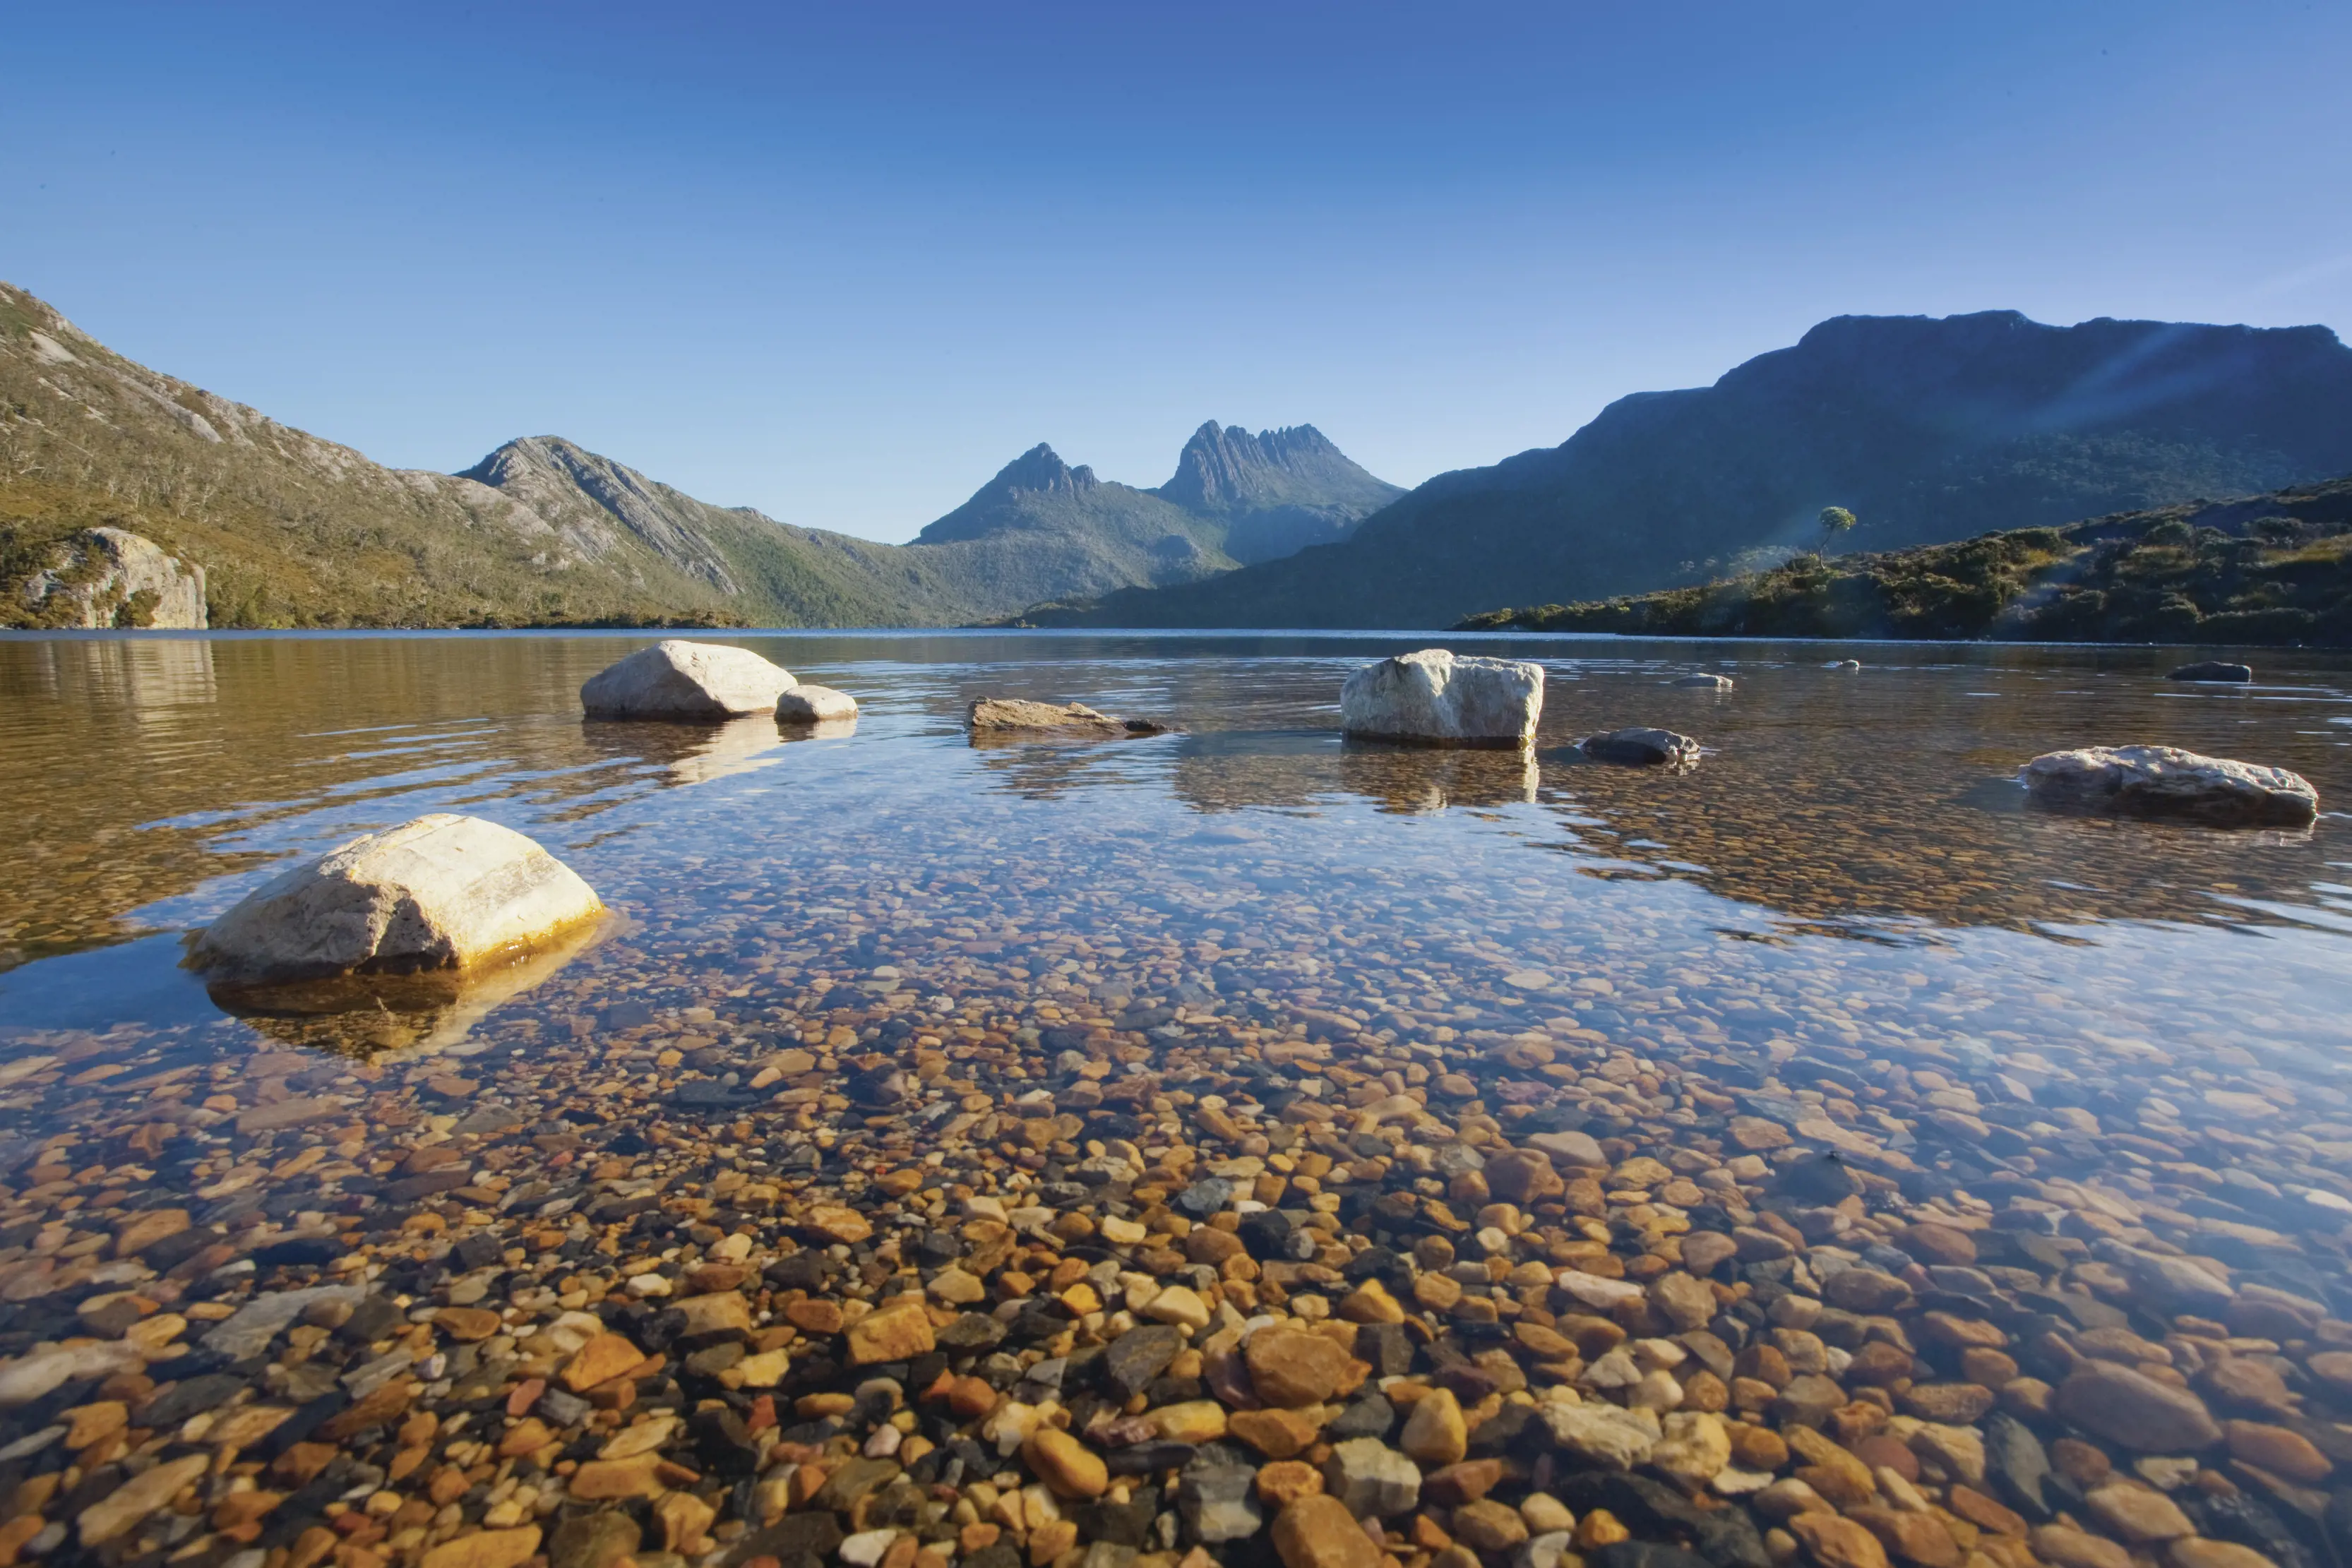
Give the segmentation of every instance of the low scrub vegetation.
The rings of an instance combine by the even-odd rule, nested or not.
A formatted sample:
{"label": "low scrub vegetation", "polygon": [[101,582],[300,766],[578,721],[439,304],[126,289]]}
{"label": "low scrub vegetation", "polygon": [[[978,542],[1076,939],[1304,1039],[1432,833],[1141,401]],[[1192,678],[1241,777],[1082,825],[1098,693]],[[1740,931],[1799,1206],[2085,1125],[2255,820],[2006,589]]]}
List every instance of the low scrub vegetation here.
{"label": "low scrub vegetation", "polygon": [[2352,645],[2352,479],[2225,503],[2198,503],[2053,527],[1991,533],[1948,545],[1837,557],[1804,555],[1771,570],[1644,595],[1489,612],[1467,620],[1456,629],[1613,632],[1659,635],[2192,643]]}

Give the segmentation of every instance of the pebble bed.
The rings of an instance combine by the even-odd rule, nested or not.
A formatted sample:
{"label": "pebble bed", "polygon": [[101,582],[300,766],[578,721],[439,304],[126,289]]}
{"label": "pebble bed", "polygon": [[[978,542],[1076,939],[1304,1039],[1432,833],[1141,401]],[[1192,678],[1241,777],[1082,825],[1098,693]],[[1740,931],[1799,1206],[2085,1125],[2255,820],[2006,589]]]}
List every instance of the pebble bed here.
{"label": "pebble bed", "polygon": [[[1989,792],[2007,751],[2153,711],[2141,695],[2061,699],[2084,671],[2010,664],[2000,710],[1963,709],[1983,670],[1893,673],[1865,709],[1808,664],[1744,670],[1733,694],[1668,693],[1656,664],[1559,669],[1537,760],[1342,749],[1317,727],[1344,659],[1082,666],[1061,646],[1034,665],[927,667],[781,655],[865,701],[858,729],[799,746],[412,712],[367,761],[349,736],[301,798],[202,772],[159,835],[157,905],[111,895],[50,915],[58,931],[216,909],[243,882],[173,883],[198,843],[218,871],[417,811],[503,801],[625,915],[602,939],[471,998],[407,994],[356,1015],[313,996],[259,1017],[86,1002],[84,1019],[8,1028],[0,1063],[0,1561],[247,1568],[2331,1568],[2352,1544],[2352,1085],[2344,1079],[2343,939],[2327,929],[2334,835],[2205,835],[2035,821]],[[1186,733],[1107,745],[965,747],[950,716],[979,689],[1174,717]],[[1563,760],[1560,738],[1640,719],[1720,747],[1671,779]],[[2263,722],[2268,753],[2330,789],[2341,777],[2326,712]],[[610,657],[614,644],[544,643],[520,660],[534,701]],[[0,1008],[76,973],[63,957],[0,977]],[[2249,710],[2213,706],[2174,723],[2229,737]],[[121,767],[160,727],[116,738]]]}

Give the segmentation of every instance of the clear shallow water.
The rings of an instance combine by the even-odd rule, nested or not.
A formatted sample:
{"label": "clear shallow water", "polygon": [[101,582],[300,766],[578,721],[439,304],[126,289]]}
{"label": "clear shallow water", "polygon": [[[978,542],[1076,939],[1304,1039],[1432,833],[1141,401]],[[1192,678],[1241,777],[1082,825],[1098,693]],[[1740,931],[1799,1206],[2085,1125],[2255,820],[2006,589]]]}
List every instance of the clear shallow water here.
{"label": "clear shallow water", "polygon": [[[2035,751],[2085,741],[2166,740],[2295,768],[2343,801],[2348,706],[2335,667],[2276,660],[2252,692],[2166,686],[2162,653],[1868,648],[1859,674],[1822,669],[1832,650],[1515,641],[1553,670],[1541,749],[1531,758],[1345,747],[1334,733],[1342,674],[1412,639],[1113,639],[1038,636],[745,638],[866,705],[854,730],[790,738],[765,719],[710,729],[583,723],[574,690],[641,637],[107,638],[0,641],[0,1491],[51,1501],[8,1528],[50,1552],[152,1474],[179,1485],[289,1420],[333,1419],[280,1458],[328,1466],[276,1508],[258,1541],[166,1509],[110,1558],[235,1564],[237,1551],[339,1538],[402,1558],[475,1528],[577,1524],[611,1492],[567,1466],[625,1416],[532,1386],[617,1338],[614,1402],[698,1416],[635,1428],[698,1476],[712,1398],[790,1463],[874,1442],[848,1391],[886,1367],[839,1345],[847,1311],[933,1297],[978,1304],[900,1370],[912,1385],[982,1365],[1042,1371],[1127,1325],[1083,1281],[1137,1291],[1181,1275],[1240,1332],[1242,1312],[1322,1319],[1373,1246],[1435,1337],[1420,1361],[1488,1420],[1514,1378],[1622,1387],[1618,1371],[1531,1335],[1642,1278],[1646,1328],[1707,1275],[1718,1358],[1814,1291],[1834,1306],[1787,1345],[1856,1380],[1908,1372],[1867,1388],[1659,1371],[1659,1397],[1784,1424],[1808,1409],[1858,1443],[1892,1399],[1933,1420],[2042,1409],[2136,1452],[2145,1421],[2098,1402],[2118,1375],[2070,1372],[2074,1343],[2196,1382],[2177,1398],[2350,1464],[2352,1109],[2343,1080],[2348,915],[2341,815],[2298,833],[2242,834],[2029,815],[2011,776]],[[472,980],[278,996],[233,1017],[177,966],[184,936],[289,859],[430,810],[474,810],[531,831],[583,873],[620,915],[584,944]],[[2157,1459],[2200,1529],[2293,1568],[2322,1547],[2328,1495],[2210,1453],[2228,1475]],[[1180,729],[1118,744],[971,746],[960,715],[982,693],[1082,700]],[[696,1483],[721,1544],[646,1563],[804,1562],[803,1526],[723,1479]],[[1640,722],[1674,725],[1714,747],[1686,776],[1585,766],[1563,749],[1584,731]],[[1284,1205],[1283,1258],[1173,1251],[1169,1206]],[[890,1498],[963,1485],[1000,1461],[937,1415]],[[507,1473],[467,1421],[530,1411],[563,1427]],[[2026,1365],[1958,1359],[1933,1326],[1942,1312],[2008,1336]],[[764,1324],[748,1346],[682,1338],[697,1301]],[[1119,1448],[1124,1406],[1062,1387],[1073,1429]],[[1664,685],[1704,653],[1739,679],[1729,696]],[[1555,1474],[1573,1508],[1621,1507],[1610,1475]],[[1985,1418],[1989,1448],[2039,1464],[2039,1438]],[[1873,1346],[1899,1292],[1917,1359]],[[1942,1461],[1920,1483],[1967,1507]]]}
{"label": "clear shallow water", "polygon": [[[1034,1026],[1118,1005],[1182,1008],[1177,1020],[1362,1029],[1444,1042],[1573,1022],[1645,1056],[1687,1049],[1938,1063],[1975,1079],[2157,1073],[2174,1102],[2270,1092],[2284,1131],[2340,1113],[2352,923],[2346,818],[2331,810],[2311,832],[2237,833],[2031,815],[2010,777],[2026,757],[2063,745],[2162,741],[2296,768],[2330,801],[2352,800],[2352,697],[2338,666],[2274,654],[2252,691],[2168,686],[2160,651],[1668,645],[1555,639],[1447,640],[1545,660],[1552,677],[1537,758],[1349,747],[1335,733],[1344,671],[1418,639],[996,635],[734,638],[862,702],[854,733],[788,740],[764,718],[709,729],[583,722],[577,684],[646,636],[36,638],[0,643],[0,811],[11,858],[0,907],[0,1037],[17,1054],[104,1047],[141,1064],[231,1059],[271,1040],[345,1050],[512,1046],[648,1017],[743,1027],[860,993],[946,1022],[995,1016]],[[177,966],[181,938],[288,860],[424,810],[484,814],[540,837],[627,918],[589,949],[459,1009],[362,1018],[229,1018]],[[1070,700],[1173,723],[1179,733],[1113,744],[971,747],[959,727],[963,705],[983,693]],[[1589,730],[1642,722],[1685,730],[1715,749],[1687,776],[1586,766],[1558,750]],[[31,1086],[0,1102],[7,1133],[45,1136],[93,1107]],[[1738,678],[1730,695],[1673,691],[1660,683],[1698,664]],[[1820,667],[1851,651],[1871,666],[1856,674]]]}

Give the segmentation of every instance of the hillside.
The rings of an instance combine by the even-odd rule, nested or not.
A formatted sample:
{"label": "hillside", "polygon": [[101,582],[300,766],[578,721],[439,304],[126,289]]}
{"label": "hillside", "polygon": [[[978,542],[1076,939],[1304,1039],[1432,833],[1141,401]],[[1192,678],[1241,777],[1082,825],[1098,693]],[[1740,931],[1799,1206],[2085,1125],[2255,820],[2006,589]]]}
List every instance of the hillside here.
{"label": "hillside", "polygon": [[2006,311],[1948,318],[1837,318],[1811,329],[1798,345],[1748,361],[1706,388],[1622,397],[1562,444],[1434,478],[1364,521],[1349,538],[1200,583],[1030,612],[1039,624],[1435,627],[1496,602],[1593,598],[1714,577],[1755,548],[1809,544],[1819,508],[1842,504],[1864,520],[1852,544],[1883,549],[2324,479],[2352,471],[2352,353],[2326,328],[2258,329],[2100,319],[2059,329]]}
{"label": "hillside", "polygon": [[[466,476],[396,470],[111,352],[33,296],[0,284],[0,622],[26,623],[20,582],[59,543],[99,526],[126,528],[204,568],[213,626],[831,623],[913,614],[923,602],[859,555],[877,547],[707,507],[556,441],[517,443]],[[616,510],[581,502],[589,476],[644,503]],[[925,617],[943,621],[966,608],[958,602]]]}
{"label": "hillside", "polygon": [[1003,617],[1040,600],[1098,595],[1127,585],[1184,582],[1235,566],[1223,543],[1244,521],[1290,507],[1342,528],[1392,493],[1311,431],[1267,433],[1284,454],[1256,465],[1287,474],[1280,495],[1261,480],[1238,507],[1221,497],[1196,511],[1150,492],[1097,481],[1042,447],[1017,461],[914,544],[898,547],[781,523],[752,509],[715,507],[554,435],[509,442],[459,476],[394,469],[112,352],[35,297],[0,283],[0,625],[82,624],[87,607],[43,587],[89,570],[96,528],[125,529],[201,570],[215,627],[631,624],[944,625]]}
{"label": "hillside", "polygon": [[1843,637],[2352,645],[2352,479],[2227,502],[2187,505],[2101,517],[2067,526],[1990,533],[1965,541],[1893,552],[1799,558],[1773,570],[1635,597],[1491,612],[1467,619],[1456,630],[1516,630],[1691,636]]}
{"label": "hillside", "polygon": [[825,626],[951,623],[982,613],[997,600],[971,592],[941,561],[851,536],[782,524],[751,508],[712,506],[559,437],[541,436],[509,443],[458,476],[519,502],[555,528],[560,538],[589,551],[611,549],[621,538],[637,540],[719,601],[737,619],[761,624]]}

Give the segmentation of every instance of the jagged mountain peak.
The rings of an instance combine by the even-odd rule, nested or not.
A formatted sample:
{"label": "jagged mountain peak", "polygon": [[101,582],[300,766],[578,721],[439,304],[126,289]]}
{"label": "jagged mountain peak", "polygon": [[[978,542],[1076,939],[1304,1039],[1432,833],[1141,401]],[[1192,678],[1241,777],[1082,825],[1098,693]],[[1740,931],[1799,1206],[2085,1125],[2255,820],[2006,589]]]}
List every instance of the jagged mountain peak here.
{"label": "jagged mountain peak", "polygon": [[1089,465],[1068,465],[1049,444],[1041,442],[1006,465],[973,498],[977,500],[992,492],[1013,490],[1049,493],[1074,494],[1100,483]]}
{"label": "jagged mountain peak", "polygon": [[1213,514],[1280,506],[1337,507],[1361,515],[1402,493],[1362,470],[1312,424],[1265,430],[1254,434],[1240,425],[1223,425],[1212,419],[1196,431],[1181,452],[1174,476],[1153,492],[1192,511]]}

